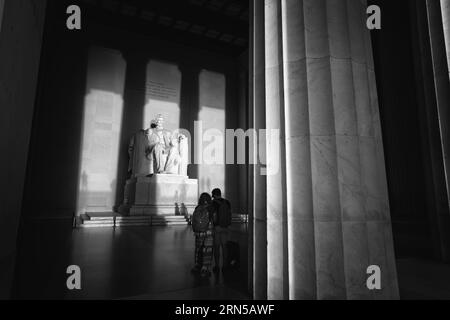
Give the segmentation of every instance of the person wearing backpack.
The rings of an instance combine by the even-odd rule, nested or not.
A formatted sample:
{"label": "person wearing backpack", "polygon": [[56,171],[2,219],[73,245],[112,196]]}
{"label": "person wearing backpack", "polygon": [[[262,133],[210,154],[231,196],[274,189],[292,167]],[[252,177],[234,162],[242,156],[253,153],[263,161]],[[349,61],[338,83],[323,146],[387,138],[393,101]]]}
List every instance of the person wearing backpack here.
{"label": "person wearing backpack", "polygon": [[227,249],[226,245],[228,240],[229,234],[228,228],[231,224],[232,219],[231,214],[231,207],[230,202],[222,197],[221,190],[216,188],[212,192],[213,201],[211,205],[213,217],[214,233],[214,254],[215,266],[213,270],[216,274],[220,268],[220,249],[222,249],[222,258],[223,263],[222,270],[223,270],[227,260]]}
{"label": "person wearing backpack", "polygon": [[210,269],[212,264],[213,248],[213,230],[211,208],[211,196],[207,193],[202,193],[199,199],[198,205],[194,211],[192,219],[192,228],[195,234],[195,249],[194,253],[195,265],[191,272],[195,273],[199,273],[203,276],[210,276],[211,274]]}

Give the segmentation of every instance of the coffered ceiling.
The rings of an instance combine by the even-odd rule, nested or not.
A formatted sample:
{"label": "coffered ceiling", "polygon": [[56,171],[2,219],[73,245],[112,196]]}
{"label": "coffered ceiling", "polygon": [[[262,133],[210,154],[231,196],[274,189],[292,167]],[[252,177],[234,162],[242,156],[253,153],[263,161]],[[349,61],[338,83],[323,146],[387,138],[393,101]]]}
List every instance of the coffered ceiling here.
{"label": "coffered ceiling", "polygon": [[241,53],[247,48],[249,39],[249,0],[243,0],[107,0],[82,0],[84,7],[88,9],[88,14],[90,19],[106,23],[113,23],[117,26],[128,29],[132,31],[159,37],[185,45],[194,46],[236,56]]}

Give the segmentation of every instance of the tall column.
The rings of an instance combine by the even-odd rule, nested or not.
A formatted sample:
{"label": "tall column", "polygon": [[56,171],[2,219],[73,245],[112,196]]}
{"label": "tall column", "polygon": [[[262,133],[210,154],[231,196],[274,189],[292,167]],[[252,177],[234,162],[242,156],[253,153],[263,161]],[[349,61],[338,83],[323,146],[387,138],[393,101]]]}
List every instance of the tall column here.
{"label": "tall column", "polygon": [[430,35],[430,40],[432,55],[435,86],[438,109],[439,124],[442,143],[442,149],[445,173],[446,177],[447,199],[448,208],[450,208],[450,111],[449,107],[450,103],[450,0],[433,1],[427,0],[427,6]]}
{"label": "tall column", "polygon": [[198,179],[198,165],[194,164],[194,125],[194,121],[197,121],[200,109],[199,102],[199,80],[200,68],[195,66],[181,64],[179,68],[181,75],[180,112],[180,128],[188,130],[191,135],[191,141],[189,141],[190,150],[191,163],[188,167],[188,174],[190,178]]}
{"label": "tall column", "polygon": [[[255,297],[254,278],[254,248],[255,244],[254,239],[254,219],[255,215],[254,208],[254,192],[255,188],[254,179],[254,173],[257,161],[257,157],[256,153],[258,146],[254,142],[252,150],[248,149],[248,157],[247,161],[248,165],[248,196],[247,200],[248,214],[248,219],[247,223],[248,229],[247,237],[248,251],[247,267],[248,271],[247,275],[248,285],[248,291],[251,295],[251,297]],[[255,38],[254,36],[255,20],[254,18],[249,28],[248,71],[247,77],[248,81],[248,97],[247,116],[248,114],[247,123],[247,129],[255,128],[254,115],[254,99],[255,101],[254,92],[254,68]],[[254,17],[254,6],[250,4],[249,13],[250,17]],[[252,164],[250,164],[250,159],[254,160]]]}
{"label": "tall column", "polygon": [[446,50],[447,59],[447,63],[449,67],[449,79],[450,77],[450,0],[440,0],[442,17],[445,40]]}
{"label": "tall column", "polygon": [[[125,85],[123,98],[124,102],[119,152],[119,157],[117,179],[116,205],[123,204],[123,194],[126,178],[127,180],[127,170],[129,161],[128,148],[130,140],[133,134],[144,127],[143,119],[144,119],[146,80],[147,65],[149,61],[149,57],[144,53],[139,53],[138,49],[134,50],[131,49],[121,52],[126,62]],[[147,129],[150,124],[146,124]]]}
{"label": "tall column", "polygon": [[[283,70],[282,66],[283,54],[281,15],[281,2],[277,0],[265,0],[265,74],[266,96],[266,128],[270,136],[266,143],[267,161],[267,236],[268,298],[273,299],[283,299],[288,298],[288,291],[287,240],[286,179],[285,167],[280,164],[285,162],[286,155],[284,130],[285,118],[283,87]],[[273,136],[274,130],[279,130],[279,137]]]}
{"label": "tall column", "polygon": [[[237,128],[242,128],[245,132],[248,128],[247,119],[247,115],[248,105],[247,98],[248,82],[247,84],[248,75],[247,77],[248,71],[240,63],[239,65],[237,87],[238,97],[238,101],[237,106],[238,108],[236,113],[238,117],[237,122]],[[248,165],[239,164],[237,168],[238,174],[237,181],[239,185],[237,189],[239,197],[239,205],[237,209],[239,213],[244,214],[248,213],[247,201],[248,201]],[[246,159],[246,163],[248,163],[248,159]],[[246,56],[248,57],[248,53]]]}
{"label": "tall column", "polygon": [[307,66],[306,56],[303,3],[299,1],[284,2],[282,7],[283,25],[283,45],[284,49],[283,56],[285,109],[286,115],[286,156],[288,233],[289,275],[290,283],[289,298],[294,299],[314,299],[317,295],[316,285],[315,238],[312,195],[311,152],[309,130],[309,120],[307,82],[306,74]]}
{"label": "tall column", "polygon": [[436,228],[434,236],[437,241],[438,254],[444,261],[450,261],[450,235],[448,231],[450,227],[450,113],[450,84],[448,58],[447,54],[444,21],[448,19],[447,15],[450,1],[436,1],[426,0],[426,15],[423,20],[425,25],[421,28],[429,31],[425,34],[419,32],[422,55],[422,71],[426,80],[424,84],[426,110],[424,110],[425,118],[428,128],[426,138],[428,138],[429,144],[431,171],[430,180],[432,181],[433,199],[436,215],[434,220]]}
{"label": "tall column", "polygon": [[[345,299],[398,298],[398,291],[381,132],[370,35],[366,27],[366,5],[364,1],[343,0],[266,0],[264,17],[266,94],[265,112],[267,129],[280,128],[280,144],[267,143],[269,170],[267,178],[267,290],[268,298],[285,299]],[[366,287],[367,269],[370,265],[380,266],[382,274],[382,290],[371,291]],[[278,172],[270,172],[271,163],[276,161],[277,156],[281,163]]]}
{"label": "tall column", "polygon": [[[267,196],[266,185],[266,180],[263,174],[266,155],[265,144],[265,137],[260,135],[258,139],[259,143],[254,143],[253,158],[254,156],[253,177],[253,240],[253,298],[257,300],[267,299],[267,213],[265,200]],[[253,121],[254,129],[258,132],[265,128],[265,67],[264,47],[265,43],[264,34],[264,1],[256,0],[253,3],[253,34],[252,63],[251,67],[253,71],[252,82]]]}

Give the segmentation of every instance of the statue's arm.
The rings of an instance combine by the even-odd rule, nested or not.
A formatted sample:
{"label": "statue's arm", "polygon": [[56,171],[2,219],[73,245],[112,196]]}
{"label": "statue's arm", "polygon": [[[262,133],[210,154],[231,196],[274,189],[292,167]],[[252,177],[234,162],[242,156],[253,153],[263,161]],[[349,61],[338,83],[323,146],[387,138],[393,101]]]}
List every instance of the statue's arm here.
{"label": "statue's arm", "polygon": [[152,134],[149,137],[148,143],[145,149],[145,155],[148,160],[151,160],[152,154],[153,149],[154,149],[157,144],[156,136]]}

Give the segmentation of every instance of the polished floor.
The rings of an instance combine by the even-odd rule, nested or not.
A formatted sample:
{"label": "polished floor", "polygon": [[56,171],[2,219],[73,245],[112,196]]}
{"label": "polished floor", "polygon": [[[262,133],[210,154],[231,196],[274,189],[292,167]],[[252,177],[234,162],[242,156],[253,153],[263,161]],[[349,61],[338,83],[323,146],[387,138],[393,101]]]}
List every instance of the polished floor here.
{"label": "polished floor", "polygon": [[[194,237],[189,226],[155,227],[143,227],[84,229],[70,230],[67,226],[53,221],[46,223],[40,222],[27,227],[26,238],[21,239],[21,248],[16,272],[14,298],[21,299],[248,299],[247,288],[247,234],[245,225],[233,225],[231,235],[240,245],[241,267],[237,273],[213,275],[209,278],[203,278],[189,273],[193,265]],[[82,273],[82,288],[78,291],[69,291],[66,287],[66,268],[70,265],[79,265]]]}
{"label": "polished floor", "polygon": [[[70,222],[64,221],[38,222],[29,224],[20,233],[26,236],[20,238],[13,297],[17,299],[184,299],[250,299],[247,288],[247,232],[245,225],[233,225],[232,238],[240,243],[241,253],[241,267],[239,272],[231,274],[221,274],[204,279],[190,273],[193,262],[194,238],[190,228],[185,226],[159,227],[142,227],[83,229],[71,230]],[[401,299],[450,299],[450,265],[428,260],[409,258],[397,259],[397,267]],[[78,291],[69,291],[66,286],[66,267],[74,264],[80,266],[82,271],[82,289]]]}

